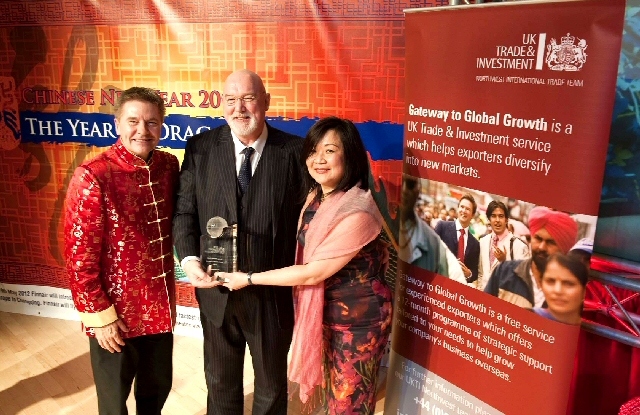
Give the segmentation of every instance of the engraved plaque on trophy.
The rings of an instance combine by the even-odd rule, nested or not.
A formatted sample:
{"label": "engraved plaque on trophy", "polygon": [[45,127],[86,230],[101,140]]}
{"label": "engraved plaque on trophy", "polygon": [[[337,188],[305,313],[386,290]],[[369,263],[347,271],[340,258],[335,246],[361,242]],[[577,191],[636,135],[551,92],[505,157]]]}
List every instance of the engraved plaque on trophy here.
{"label": "engraved plaque on trophy", "polygon": [[212,217],[207,223],[206,228],[208,235],[201,235],[201,264],[205,270],[211,270],[211,276],[216,271],[229,272],[233,272],[237,271],[237,225],[229,226],[224,218],[218,217]]}

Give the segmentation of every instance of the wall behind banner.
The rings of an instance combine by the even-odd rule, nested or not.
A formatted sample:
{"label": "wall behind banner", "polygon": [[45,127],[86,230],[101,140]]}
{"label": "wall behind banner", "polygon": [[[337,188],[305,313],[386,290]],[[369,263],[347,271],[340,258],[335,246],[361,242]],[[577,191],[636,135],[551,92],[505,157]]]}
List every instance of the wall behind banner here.
{"label": "wall behind banner", "polygon": [[[266,1],[249,3],[241,1],[178,1],[162,3],[142,0],[98,3],[53,0],[0,3],[0,283],[67,288],[61,231],[65,190],[76,166],[112,145],[117,139],[113,122],[113,104],[118,92],[135,85],[157,88],[166,100],[168,109],[161,144],[181,159],[186,140],[197,132],[222,124],[221,92],[226,75],[239,68],[250,68],[261,74],[272,97],[268,121],[285,130],[304,135],[315,119],[331,114],[352,119],[359,127],[371,155],[374,176],[383,178],[392,205],[399,197],[399,175],[402,152],[404,55],[404,8],[442,5],[448,1],[355,1],[316,2]],[[190,285],[180,283],[179,304],[196,305]]]}

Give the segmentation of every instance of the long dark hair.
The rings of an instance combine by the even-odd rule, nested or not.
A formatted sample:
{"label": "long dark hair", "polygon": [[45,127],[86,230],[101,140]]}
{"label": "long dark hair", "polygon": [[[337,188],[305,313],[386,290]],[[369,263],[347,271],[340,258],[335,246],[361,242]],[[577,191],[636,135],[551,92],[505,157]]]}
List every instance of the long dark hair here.
{"label": "long dark hair", "polygon": [[[345,191],[357,185],[367,191],[369,187],[368,182],[370,170],[366,150],[356,126],[349,120],[332,116],[321,119],[311,127],[306,136],[303,145],[300,156],[300,160],[302,165],[306,166],[306,161],[319,143],[329,131],[334,131],[341,141],[343,147],[344,163],[344,175],[336,187],[335,191]],[[310,191],[322,192],[319,184],[312,178],[307,169],[303,177],[303,186],[305,198]]]}

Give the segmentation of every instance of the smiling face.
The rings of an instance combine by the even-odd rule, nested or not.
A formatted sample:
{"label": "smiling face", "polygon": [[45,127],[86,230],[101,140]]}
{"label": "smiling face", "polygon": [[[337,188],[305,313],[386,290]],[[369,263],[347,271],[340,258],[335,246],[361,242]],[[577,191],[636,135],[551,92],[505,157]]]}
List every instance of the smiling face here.
{"label": "smiling face", "polygon": [[344,152],[342,143],[339,137],[334,130],[329,130],[318,143],[313,151],[309,155],[306,161],[306,165],[311,176],[321,187],[324,194],[327,194],[335,189],[342,179],[345,173],[344,160]]}
{"label": "smiling face", "polygon": [[549,311],[559,320],[568,322],[579,321],[581,310],[585,295],[585,288],[580,282],[577,277],[572,274],[570,270],[560,265],[557,261],[551,260],[547,265],[541,281],[541,287],[545,297]]}
{"label": "smiling face", "polygon": [[120,110],[120,117],[115,119],[116,130],[125,148],[133,154],[147,161],[151,153],[155,148],[159,142],[162,129],[163,118],[158,107],[152,103],[135,100],[124,102]]}
{"label": "smiling face", "polygon": [[265,114],[269,107],[270,103],[270,96],[265,90],[263,83],[259,76],[252,72],[244,70],[233,72],[227,79],[224,86],[224,96],[223,100],[224,114],[225,119],[233,132],[245,145],[251,145],[261,134],[265,125]]}
{"label": "smiling face", "polygon": [[502,235],[506,229],[507,225],[507,219],[504,211],[502,208],[496,207],[492,212],[489,218],[491,228],[496,235]]}
{"label": "smiling face", "polygon": [[458,219],[461,225],[466,228],[470,223],[474,213],[473,204],[469,200],[465,199],[461,199],[458,206]]}

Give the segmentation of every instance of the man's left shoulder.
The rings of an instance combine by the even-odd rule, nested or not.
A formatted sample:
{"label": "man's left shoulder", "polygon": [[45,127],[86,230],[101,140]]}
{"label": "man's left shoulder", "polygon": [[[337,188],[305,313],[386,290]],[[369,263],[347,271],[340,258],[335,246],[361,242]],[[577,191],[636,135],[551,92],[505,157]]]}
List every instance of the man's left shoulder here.
{"label": "man's left shoulder", "polygon": [[443,221],[438,222],[442,224],[441,227],[445,230],[449,232],[453,231],[454,234],[457,234],[456,227],[456,223],[455,221],[447,220],[441,220]]}
{"label": "man's left shoulder", "polygon": [[506,275],[517,274],[520,269],[527,265],[523,265],[523,260],[508,260],[498,264],[494,270],[492,275],[499,274]]}
{"label": "man's left shoulder", "polygon": [[528,246],[526,242],[519,237],[514,235],[510,233],[509,239],[508,240],[512,247],[517,247],[515,248],[520,247],[520,248],[524,247],[528,249]]}
{"label": "man's left shoulder", "polygon": [[267,124],[268,132],[268,140],[273,144],[280,144],[283,148],[299,150],[302,146],[303,138],[297,135],[286,132],[271,126]]}
{"label": "man's left shoulder", "polygon": [[168,152],[159,149],[155,149],[153,157],[154,157],[154,161],[163,162],[170,162],[168,163],[178,162],[178,160],[176,156]]}

